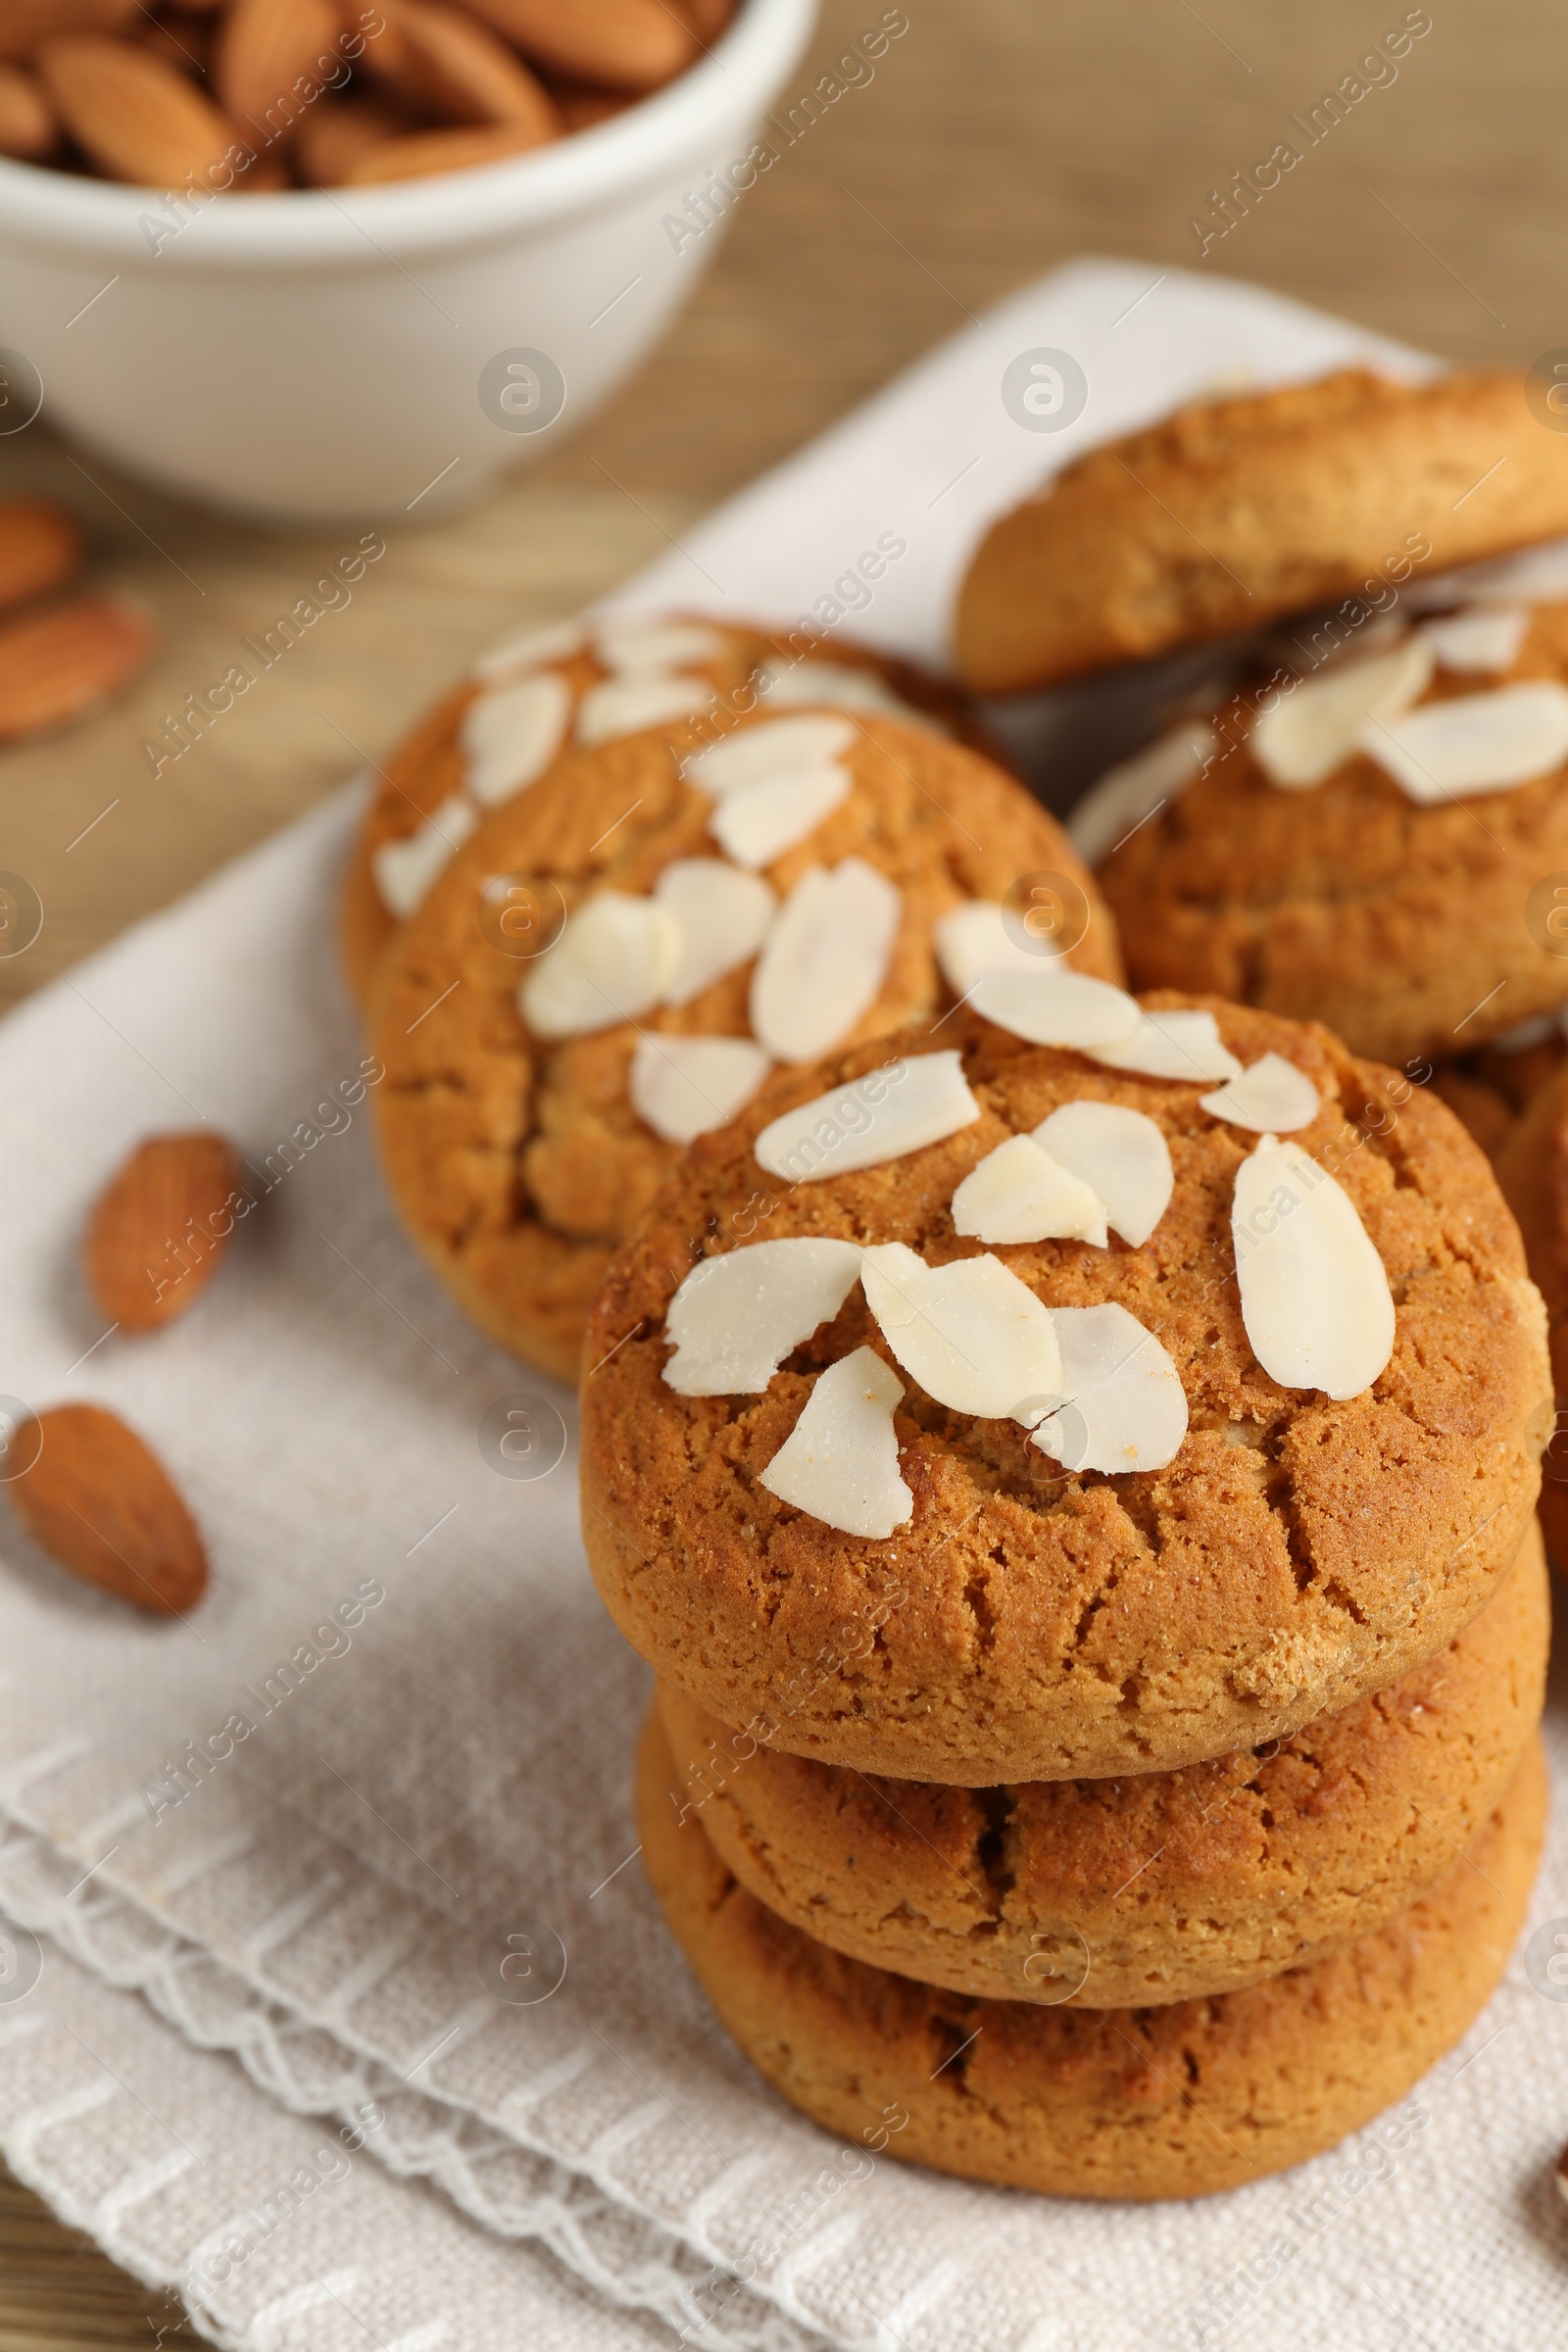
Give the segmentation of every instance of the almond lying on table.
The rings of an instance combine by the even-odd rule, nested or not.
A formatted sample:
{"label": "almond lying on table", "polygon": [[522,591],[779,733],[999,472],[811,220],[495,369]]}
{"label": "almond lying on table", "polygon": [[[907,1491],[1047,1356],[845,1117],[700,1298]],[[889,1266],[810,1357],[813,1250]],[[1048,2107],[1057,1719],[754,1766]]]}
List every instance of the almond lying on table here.
{"label": "almond lying on table", "polygon": [[[158,57],[128,42],[92,33],[46,40],[37,51],[36,64],[49,95],[70,133],[101,171],[133,184],[178,189],[194,183],[216,189],[227,182],[243,153],[256,151],[253,143],[191,81]],[[234,187],[283,184],[279,167],[264,158],[232,179]]]}
{"label": "almond lying on table", "polygon": [[541,143],[533,134],[513,123],[423,131],[397,138],[366,155],[350,172],[344,185],[368,186],[471,169],[531,151]]}
{"label": "almond lying on table", "polygon": [[69,1405],[49,1409],[36,1418],[38,1449],[30,1465],[11,1481],[9,1490],[17,1515],[33,1539],[68,1572],[154,1614],[178,1614],[194,1606],[206,1589],[210,1571],[201,1536],[188,1509],[165,1468],[143,1440],[114,1413],[94,1405]]}
{"label": "almond lying on table", "polygon": [[147,665],[158,637],[148,616],[107,597],[81,598],[0,627],[0,741],[16,739],[61,726],[83,716],[114,696]]}
{"label": "almond lying on table", "polygon": [[309,74],[319,59],[333,51],[340,30],[338,13],[331,0],[234,0],[222,19],[214,61],[214,75],[219,101],[236,122],[263,125],[301,75]]}
{"label": "almond lying on table", "polygon": [[126,1158],[98,1199],[91,1214],[84,1246],[85,1273],[97,1304],[122,1331],[136,1333],[163,1327],[184,1313],[204,1292],[218,1269],[232,1231],[232,1211],[222,1230],[214,1230],[243,1179],[239,1156],[227,1139],[208,1129],[149,1137]]}
{"label": "almond lying on table", "polygon": [[59,132],[55,117],[44,92],[34,76],[15,67],[0,64],[0,153],[19,160],[35,161],[47,156],[58,142]]}
{"label": "almond lying on table", "polygon": [[510,123],[534,132],[536,144],[560,135],[561,122],[546,90],[513,51],[476,18],[437,0],[387,0],[382,11],[395,46],[387,52],[383,40],[368,41],[365,57],[373,70],[385,71],[399,96],[458,123]]}
{"label": "almond lying on table", "polygon": [[64,587],[80,566],[85,553],[80,531],[72,514],[50,500],[19,498],[0,502],[0,608],[7,608]]}
{"label": "almond lying on table", "polygon": [[687,24],[661,0],[471,0],[472,11],[535,63],[564,76],[609,88],[642,91],[661,86],[688,68],[698,56],[697,38]]}

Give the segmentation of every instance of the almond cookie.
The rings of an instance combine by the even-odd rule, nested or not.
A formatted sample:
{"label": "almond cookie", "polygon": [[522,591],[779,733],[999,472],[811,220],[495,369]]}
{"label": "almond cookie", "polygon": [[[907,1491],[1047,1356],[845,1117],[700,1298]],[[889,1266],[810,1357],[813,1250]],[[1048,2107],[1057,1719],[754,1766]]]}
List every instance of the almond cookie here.
{"label": "almond cookie", "polygon": [[962,2177],[1060,2195],[1150,2200],[1195,2196],[1243,2185],[1329,2148],[1404,2095],[1468,2030],[1495,1985],[1522,1924],[1543,1839],[1547,1796],[1544,1760],[1538,1740],[1465,1856],[1393,1923],[1342,1949],[1240,1991],[1158,2006],[1102,2010],[976,1998],[929,1987],[831,1951],[768,1910],[728,1873],[694,1814],[677,1828],[669,1748],[656,1717],[645,1732],[638,1784],[643,1864],[674,1934],[729,2033],[760,2072],[796,2107],[858,2144],[865,2126],[907,2117],[886,2139],[887,2153]]}
{"label": "almond cookie", "polygon": [[985,975],[962,1011],[790,1075],[687,1155],[612,1269],[590,1325],[581,1419],[585,1544],[610,1614],[655,1671],[720,1720],[791,1752],[895,1778],[969,1786],[1165,1771],[1266,1742],[1397,1681],[1444,1646],[1484,1607],[1528,1531],[1550,1416],[1543,1307],[1490,1165],[1446,1105],[1390,1072],[1354,1059],[1324,1030],[1215,1003],[1130,999],[1091,979],[1046,970]]}
{"label": "almond cookie", "polygon": [[[380,963],[368,1025],[388,1073],[377,1093],[378,1130],[388,1184],[415,1241],[466,1309],[504,1346],[571,1380],[590,1304],[612,1251],[690,1139],[740,1109],[775,1063],[789,1064],[952,1006],[981,964],[1006,959],[1030,970],[1052,961],[1052,925],[1081,971],[1117,975],[1120,954],[1092,882],[1054,818],[988,760],[928,730],[879,715],[806,710],[714,727],[702,715],[574,753],[490,816],[448,865]],[[1020,881],[1041,892],[1009,931],[1003,902]]]}
{"label": "almond cookie", "polygon": [[609,741],[691,710],[713,710],[734,713],[797,707],[805,699],[901,715],[950,733],[965,732],[958,699],[925,674],[853,645],[680,614],[662,617],[605,616],[532,628],[502,643],[421,719],[381,769],[351,853],[340,901],[340,950],[352,995],[363,1005],[376,962],[398,925],[416,910],[446,862],[490,809],[542,776],[580,746]]}
{"label": "almond cookie", "polygon": [[659,1708],[676,1764],[681,1811],[697,1814],[722,1864],[772,1912],[847,1956],[964,1994],[1108,2008],[1183,2000],[1233,1990],[1382,1928],[1451,1868],[1500,1798],[1540,1719],[1549,1637],[1547,1579],[1539,1532],[1534,1529],[1493,1601],[1446,1648],[1393,1687],[1268,1746],[1168,1774],[969,1789],[873,1778],[768,1749],[728,1730],[667,1685]]}
{"label": "almond cookie", "polygon": [[1568,531],[1568,445],[1532,416],[1516,374],[1459,372],[1418,385],[1396,384],[1362,369],[1344,369],[1313,383],[1193,405],[1142,432],[1091,451],[990,529],[973,559],[958,599],[956,649],[959,673],[979,693],[1005,694],[1249,631],[1281,616],[1383,591],[1420,564],[1429,573]]}
{"label": "almond cookie", "polygon": [[[1528,582],[1505,604],[1480,596],[1491,573],[1454,578],[1444,592],[1451,608],[1414,623],[1379,622],[1306,677],[1282,670],[1215,712],[1208,728],[1186,728],[1092,793],[1068,828],[1102,859],[1101,881],[1122,926],[1135,984],[1220,992],[1293,1016],[1323,1018],[1358,1052],[1393,1062],[1451,1058],[1568,1003],[1568,959],[1556,952],[1540,900],[1568,867],[1568,602],[1527,602]],[[1134,808],[1140,774],[1149,782],[1148,809]]]}
{"label": "almond cookie", "polygon": [[1548,1548],[1558,1567],[1568,1574],[1568,1068],[1564,1068],[1542,1089],[1513,1129],[1497,1157],[1498,1182],[1519,1223],[1530,1270],[1545,1300],[1557,1408],[1544,1456],[1540,1513]]}

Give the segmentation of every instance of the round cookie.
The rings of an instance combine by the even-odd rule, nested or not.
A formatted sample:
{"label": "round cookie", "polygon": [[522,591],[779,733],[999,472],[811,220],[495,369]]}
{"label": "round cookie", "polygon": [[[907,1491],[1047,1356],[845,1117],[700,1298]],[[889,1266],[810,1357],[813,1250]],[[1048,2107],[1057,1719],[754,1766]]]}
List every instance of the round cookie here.
{"label": "round cookie", "polygon": [[[1427,1093],[1352,1057],[1326,1032],[1239,1007],[1210,1006],[1220,1039],[1245,1066],[1275,1053],[1311,1082],[1318,1109],[1289,1142],[1336,1175],[1374,1281],[1380,1265],[1393,1293],[1391,1351],[1381,1373],[1343,1400],[1272,1378],[1258,1362],[1238,1295],[1232,1214],[1238,1173],[1261,1140],[1203,1106],[1204,1083],[1142,1077],[1008,1034],[971,1010],[778,1080],[729,1127],[693,1147],[610,1272],[590,1325],[582,1406],[583,1537],[609,1612],[640,1655],[715,1717],[799,1755],[902,1779],[969,1786],[1165,1771],[1264,1742],[1398,1680],[1470,1623],[1517,1554],[1534,1510],[1550,1410],[1542,1305],[1489,1165],[1450,1112]],[[994,1151],[1065,1105],[1087,1101],[1139,1112],[1165,1137],[1175,1185],[1170,1203],[1141,1248],[1051,1239],[991,1250],[1006,1278],[1050,1309],[1112,1306],[1159,1343],[1185,1399],[1186,1434],[1163,1467],[1067,1472],[1034,1446],[1009,1402],[996,1419],[939,1404],[901,1364],[891,1442],[909,1505],[891,1535],[846,1533],[781,1498],[765,1484],[825,1370],[864,1348],[885,1366],[893,1351],[858,1284],[756,1394],[676,1394],[664,1318],[689,1268],[763,1236],[905,1245],[933,1268],[978,1253],[954,1226],[954,1192]],[[876,1165],[785,1183],[758,1160],[760,1133],[793,1104],[834,1102],[847,1125],[858,1096],[908,1082],[936,1047],[955,1053],[980,1114],[955,1133]]]}
{"label": "round cookie", "polygon": [[682,1802],[742,1886],[804,1933],[854,1959],[968,1995],[1107,2008],[1185,2000],[1233,1990],[1384,1927],[1452,1867],[1501,1797],[1540,1720],[1549,1636],[1548,1577],[1535,1527],[1493,1601],[1446,1648],[1396,1685],[1271,1746],[1167,1774],[973,1789],[891,1781],[808,1761],[740,1739],[668,1685],[658,1702]]}
{"label": "round cookie", "polygon": [[[1135,828],[1102,862],[1099,877],[1121,926],[1134,985],[1216,992],[1295,1017],[1324,1019],[1359,1054],[1396,1063],[1446,1059],[1568,1002],[1568,961],[1540,945],[1525,918],[1532,890],[1568,864],[1568,762],[1508,788],[1417,803],[1371,753],[1352,753],[1318,784],[1291,790],[1273,781],[1252,750],[1258,722],[1246,697],[1216,718],[1215,749],[1206,767]],[[1439,666],[1413,710],[1540,680],[1559,692],[1568,681],[1568,604],[1536,606],[1512,660],[1485,673]]]}
{"label": "round cookie", "polygon": [[[647,621],[571,622],[529,630],[500,647],[424,714],[380,770],[356,835],[343,881],[339,912],[340,956],[353,998],[364,1006],[378,959],[400,923],[411,915],[441,866],[493,802],[468,788],[484,777],[466,735],[473,706],[533,677],[558,677],[564,687],[553,748],[548,734],[535,748],[539,773],[575,748],[584,725],[601,741],[644,727],[636,711],[640,686],[679,703],[682,684],[738,715],[755,708],[795,708],[809,687],[814,697],[925,717],[945,732],[966,733],[958,699],[925,673],[858,647],[687,614]],[[626,683],[619,714],[594,691]]]}
{"label": "round cookie", "polygon": [[1262,627],[1272,620],[1407,578],[1416,560],[1428,574],[1568,531],[1568,447],[1533,417],[1513,373],[1457,373],[1406,386],[1352,368],[1310,383],[1192,405],[1147,429],[1089,452],[991,528],[973,558],[959,596],[956,637],[958,673],[978,693],[1007,694]]}
{"label": "round cookie", "polygon": [[1345,1948],[1238,1992],[1152,2007],[1102,2010],[976,1999],[919,1984],[830,1951],[758,1902],[724,1868],[695,1815],[677,1828],[668,1746],[657,1719],[651,1719],[639,1762],[639,1815],[644,1866],[672,1930],[729,2033],[760,2072],[796,2107],[858,2144],[864,2127],[903,2113],[908,2120],[886,2140],[887,2153],[963,2177],[1070,2197],[1177,2199],[1240,2186],[1326,2150],[1404,2095],[1471,2025],[1496,1984],[1523,1920],[1544,1832],[1547,1775],[1538,1740],[1467,1854],[1394,1923]]}
{"label": "round cookie", "polygon": [[1519,1223],[1530,1270],[1545,1300],[1551,1367],[1557,1403],[1551,1436],[1544,1453],[1540,1513],[1549,1552],[1559,1568],[1568,1574],[1568,1067],[1564,1067],[1541,1090],[1512,1130],[1497,1157],[1498,1183]]}
{"label": "round cookie", "polygon": [[[519,1009],[518,985],[550,961],[509,954],[484,893],[496,876],[523,878],[534,905],[576,912],[605,893],[645,899],[675,861],[719,858],[714,801],[681,770],[713,740],[701,719],[647,731],[573,756],[492,814],[451,861],[381,961],[368,1016],[369,1034],[388,1073],[376,1092],[379,1144],[390,1191],[416,1243],[466,1311],[502,1345],[566,1381],[574,1378],[590,1304],[614,1250],[679,1155],[679,1145],[655,1133],[630,1101],[638,1052],[647,1036],[749,1037],[753,961],[749,956],[687,1002],[552,1042],[534,1035]],[[814,869],[872,868],[897,890],[896,924],[879,987],[846,1033],[863,1039],[954,1004],[933,945],[933,924],[969,899],[999,904],[1016,879],[1049,872],[1059,877],[1084,928],[1069,959],[1088,974],[1119,976],[1119,950],[1091,878],[1054,818],[979,753],[897,720],[861,713],[843,720],[848,790],[835,808],[759,870],[782,905]],[[723,730],[725,746],[779,722],[766,712]]]}

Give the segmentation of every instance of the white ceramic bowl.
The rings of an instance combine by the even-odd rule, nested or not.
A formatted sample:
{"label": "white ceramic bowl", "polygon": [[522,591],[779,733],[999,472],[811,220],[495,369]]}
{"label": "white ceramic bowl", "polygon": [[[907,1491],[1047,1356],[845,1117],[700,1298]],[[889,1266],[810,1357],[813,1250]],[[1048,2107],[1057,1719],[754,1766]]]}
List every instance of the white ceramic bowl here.
{"label": "white ceramic bowl", "polygon": [[514,161],[468,172],[374,188],[225,197],[172,212],[160,194],[0,160],[0,341],[10,362],[10,419],[21,420],[26,381],[41,378],[43,417],[152,481],[230,511],[273,521],[426,517],[473,500],[498,470],[552,448],[616,387],[692,290],[717,244],[722,223],[689,236],[665,226],[665,216],[696,218],[685,197],[746,157],[758,123],[804,52],[817,0],[747,0],[732,27],[702,63],[662,92],[601,125]]}

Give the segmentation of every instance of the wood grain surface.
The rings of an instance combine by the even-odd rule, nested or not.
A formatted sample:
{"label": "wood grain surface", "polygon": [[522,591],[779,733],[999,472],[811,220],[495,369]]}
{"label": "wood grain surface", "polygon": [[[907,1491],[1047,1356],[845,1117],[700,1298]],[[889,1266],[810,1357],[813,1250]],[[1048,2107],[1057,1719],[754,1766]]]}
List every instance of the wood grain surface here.
{"label": "wood grain surface", "polygon": [[[746,203],[698,296],[642,373],[584,434],[475,513],[426,529],[388,530],[388,552],[345,610],[329,615],[196,748],[153,782],[138,745],[184,694],[221,676],[239,639],[267,626],[353,534],[267,535],[177,507],[34,431],[0,444],[0,494],[44,486],[71,504],[92,536],[97,575],[146,599],[166,632],[158,666],[131,697],[71,734],[0,755],[0,868],[24,875],[42,898],[44,929],[27,954],[0,964],[0,1006],[13,1002],[301,810],[396,738],[418,707],[502,626],[568,611],[680,535],[692,518],[1004,292],[1062,259],[1090,251],[1251,278],[1463,360],[1524,365],[1565,339],[1559,294],[1568,193],[1556,12],[1541,0],[1431,0],[1431,29],[1317,141],[1272,193],[1200,258],[1192,226],[1235,172],[1262,160],[1329,88],[1338,88],[1406,10],[1323,0],[1310,11],[1239,0],[904,0],[910,26],[876,70],[793,146]],[[179,2316],[122,2278],[21,2188],[0,2180],[0,2352],[148,2346]],[[830,0],[801,90],[881,11],[881,0]]]}

